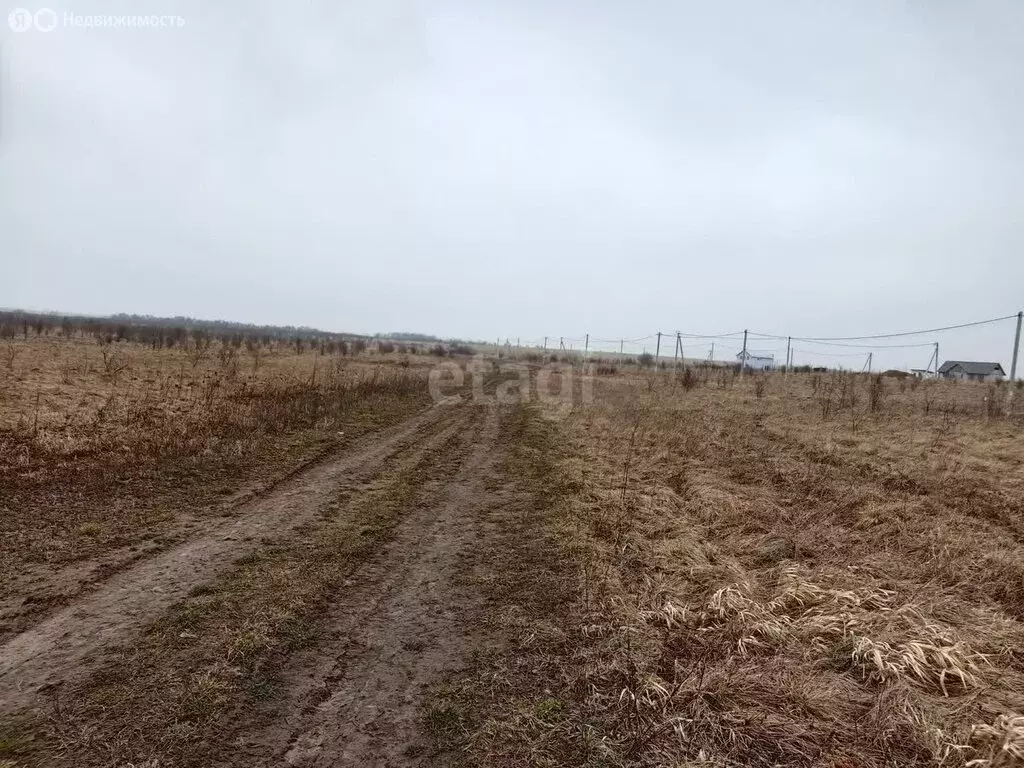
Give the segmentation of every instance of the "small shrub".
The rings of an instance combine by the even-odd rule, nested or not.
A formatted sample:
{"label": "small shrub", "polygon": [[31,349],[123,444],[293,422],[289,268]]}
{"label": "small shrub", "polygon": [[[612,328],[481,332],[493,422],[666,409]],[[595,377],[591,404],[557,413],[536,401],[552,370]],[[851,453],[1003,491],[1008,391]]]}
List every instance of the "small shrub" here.
{"label": "small shrub", "polygon": [[692,368],[684,368],[683,372],[678,377],[678,381],[685,391],[689,391],[696,387],[698,383],[698,379]]}

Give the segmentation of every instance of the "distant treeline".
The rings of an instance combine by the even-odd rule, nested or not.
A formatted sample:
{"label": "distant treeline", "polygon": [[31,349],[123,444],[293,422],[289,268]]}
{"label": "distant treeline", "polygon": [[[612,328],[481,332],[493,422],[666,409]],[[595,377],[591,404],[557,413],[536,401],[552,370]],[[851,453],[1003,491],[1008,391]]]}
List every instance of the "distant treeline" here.
{"label": "distant treeline", "polygon": [[399,341],[429,343],[438,342],[442,340],[438,337],[433,335],[409,332],[393,332],[395,333],[376,334],[374,338],[381,338]]}
{"label": "distant treeline", "polygon": [[37,335],[90,335],[106,343],[125,341],[147,344],[157,348],[183,344],[190,339],[209,340],[216,339],[225,344],[239,346],[243,343],[268,345],[278,342],[306,342],[312,345],[324,342],[365,342],[367,338],[354,334],[333,333],[307,327],[259,325],[221,320],[205,320],[187,317],[164,318],[147,315],[119,314],[102,317],[69,314],[29,312],[18,310],[2,310],[0,314],[0,338],[10,339],[20,335],[27,338],[30,333]]}
{"label": "distant treeline", "polygon": [[473,354],[473,348],[454,342],[443,344],[433,336],[413,333],[378,335],[374,338],[352,334],[327,332],[307,327],[259,325],[219,320],[204,320],[187,317],[164,318],[147,315],[118,314],[104,317],[16,310],[0,310],[0,341],[33,336],[93,337],[101,344],[130,342],[148,345],[155,349],[181,347],[203,354],[215,340],[223,346],[238,349],[243,347],[257,355],[262,347],[289,346],[299,353],[313,349],[323,354],[346,355],[374,351],[384,354],[408,354],[427,353],[440,356]]}

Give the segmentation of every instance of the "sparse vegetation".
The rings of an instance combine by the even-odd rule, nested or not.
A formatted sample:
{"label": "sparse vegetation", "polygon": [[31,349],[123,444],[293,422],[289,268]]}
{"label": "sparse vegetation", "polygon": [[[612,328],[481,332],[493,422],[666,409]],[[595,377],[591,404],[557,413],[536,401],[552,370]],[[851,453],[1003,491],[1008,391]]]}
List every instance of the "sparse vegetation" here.
{"label": "sparse vegetation", "polygon": [[[479,542],[462,553],[459,617],[484,642],[431,691],[417,720],[423,738],[407,743],[406,758],[465,760],[466,765],[719,766],[831,765],[1010,766],[1024,756],[1024,667],[1018,657],[1024,643],[1023,402],[1013,387],[834,372],[748,373],[703,364],[654,370],[653,359],[634,362],[527,351],[487,366],[489,391],[550,359],[592,372],[595,403],[569,410],[546,401],[480,409],[459,405],[367,469],[366,481],[333,475],[337,487],[294,529],[269,530],[219,565],[215,575],[187,586],[135,635],[102,651],[90,675],[49,691],[39,719],[14,710],[0,716],[0,765],[247,764],[260,749],[243,736],[309,712],[284,711],[281,676],[293,664],[314,664],[330,607],[358,576],[359,563],[405,563],[388,543],[403,517],[422,507],[432,521],[453,478],[477,476],[464,459],[484,433],[484,413],[495,422],[486,443],[494,503],[455,496],[480,520]],[[11,362],[0,365],[0,551],[5,636],[15,635],[124,569],[194,535],[192,527],[233,514],[234,502],[371,429],[404,422],[429,404],[427,371],[474,349],[444,342],[421,348],[383,339],[341,339],[298,332],[265,338],[196,326],[177,332],[127,325],[91,329],[30,321],[2,327]],[[405,640],[413,657],[431,652],[417,633]]]}

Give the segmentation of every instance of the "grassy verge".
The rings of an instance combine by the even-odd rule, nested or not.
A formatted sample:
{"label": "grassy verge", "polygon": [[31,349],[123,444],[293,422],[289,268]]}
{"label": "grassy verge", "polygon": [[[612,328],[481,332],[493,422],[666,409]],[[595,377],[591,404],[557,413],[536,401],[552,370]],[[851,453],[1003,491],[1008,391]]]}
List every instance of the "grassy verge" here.
{"label": "grassy verge", "polygon": [[276,716],[279,672],[293,654],[318,643],[321,616],[348,575],[386,542],[405,509],[428,500],[459,467],[468,447],[465,434],[453,434],[414,461],[384,472],[381,482],[350,497],[342,494],[321,511],[320,519],[283,541],[269,541],[236,562],[219,580],[200,587],[149,628],[137,643],[113,653],[98,673],[74,690],[54,691],[50,716],[28,727],[18,722],[19,741],[6,751],[0,741],[0,759],[17,760],[19,766],[210,765],[230,750],[232,733]]}

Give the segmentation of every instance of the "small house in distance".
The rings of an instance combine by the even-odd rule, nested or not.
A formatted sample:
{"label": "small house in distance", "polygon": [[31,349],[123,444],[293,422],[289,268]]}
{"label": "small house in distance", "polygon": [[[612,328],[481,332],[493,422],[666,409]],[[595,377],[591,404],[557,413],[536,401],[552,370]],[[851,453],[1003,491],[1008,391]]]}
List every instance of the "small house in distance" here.
{"label": "small house in distance", "polygon": [[754,370],[770,370],[774,368],[774,356],[763,356],[755,355],[747,351],[741,351],[735,358],[741,363],[746,359],[746,368]]}
{"label": "small house in distance", "polygon": [[938,372],[941,377],[948,379],[954,379],[978,381],[1000,381],[1005,377],[1005,373],[1000,364],[995,362],[959,361],[950,360],[943,363]]}

